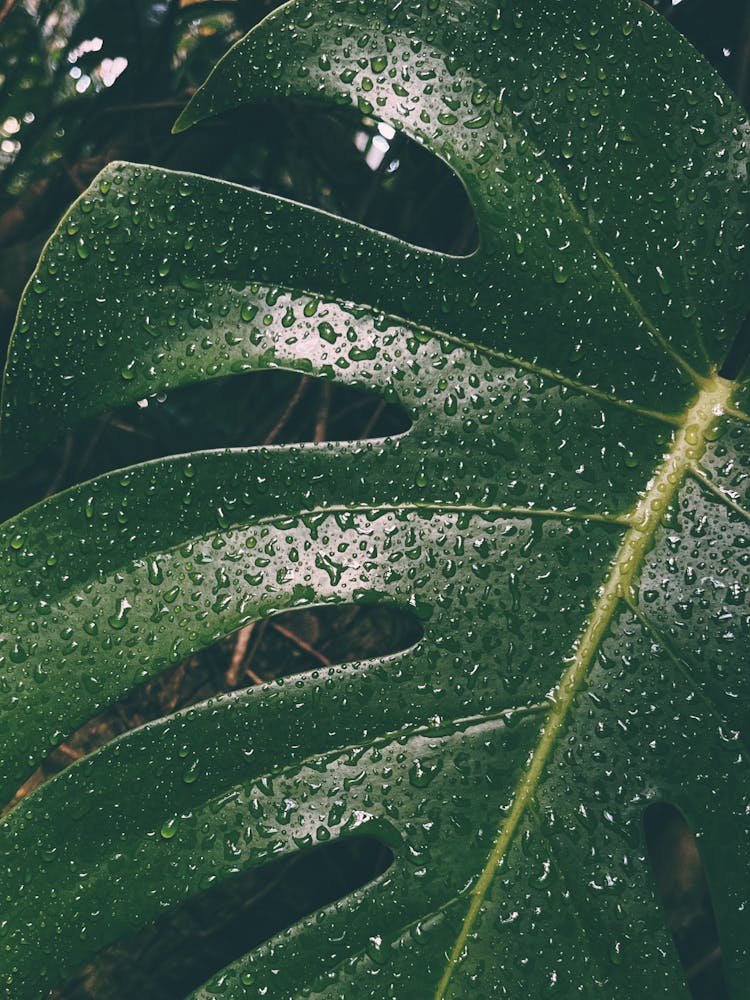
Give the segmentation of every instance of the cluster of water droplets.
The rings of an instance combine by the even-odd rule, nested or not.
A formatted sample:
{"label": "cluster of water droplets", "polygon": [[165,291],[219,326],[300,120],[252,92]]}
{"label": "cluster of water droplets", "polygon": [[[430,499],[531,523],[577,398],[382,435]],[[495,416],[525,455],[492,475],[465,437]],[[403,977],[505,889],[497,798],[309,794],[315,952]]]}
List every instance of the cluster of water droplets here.
{"label": "cluster of water droplets", "polygon": [[[310,917],[219,976],[202,996],[303,995],[326,989],[366,996],[406,995],[441,982],[454,942],[465,941],[454,990],[468,996],[498,981],[535,996],[633,982],[629,953],[668,990],[678,983],[650,897],[640,825],[643,806],[662,788],[683,802],[697,786],[709,802],[734,775],[743,688],[731,652],[745,636],[744,432],[732,421],[711,430],[701,481],[675,465],[671,519],[651,530],[644,569],[628,567],[629,587],[596,604],[639,502],[743,305],[742,211],[735,189],[746,125],[723,92],[701,98],[706,74],[656,19],[619,4],[598,13],[510,5],[341,1],[289,6],[231,51],[184,121],[272,94],[338,100],[406,131],[450,163],[467,188],[480,224],[481,249],[469,259],[430,253],[297,205],[204,178],[113,164],[74,207],[45,251],[20,312],[3,399],[6,460],[21,464],[60,429],[97,412],[192,382],[278,366],[376,392],[405,408],[413,426],[386,440],[198,453],[110,474],[23,513],[0,531],[0,669],[3,781],[7,798],[49,747],[122,693],[244,624],[286,609],[331,602],[388,602],[417,616],[424,638],[393,657],[324,669],[212,701],[137,731],[70,769],[9,815],[2,832],[3,894],[13,914],[0,924],[9,960],[2,979],[8,997],[53,980],[119,935],[242,871],[340,837],[374,835],[393,853],[393,866],[359,894]],[[467,928],[464,915],[504,819],[515,833]],[[580,644],[595,606],[606,627],[585,664]],[[743,902],[715,851],[710,860],[736,916]],[[557,685],[576,655],[582,663],[576,700]],[[574,948],[573,921],[583,920],[596,948]],[[543,750],[545,776],[524,769]],[[560,728],[554,746],[543,733],[548,717]],[[703,732],[706,748],[682,768]],[[702,458],[704,426],[689,459]]]}

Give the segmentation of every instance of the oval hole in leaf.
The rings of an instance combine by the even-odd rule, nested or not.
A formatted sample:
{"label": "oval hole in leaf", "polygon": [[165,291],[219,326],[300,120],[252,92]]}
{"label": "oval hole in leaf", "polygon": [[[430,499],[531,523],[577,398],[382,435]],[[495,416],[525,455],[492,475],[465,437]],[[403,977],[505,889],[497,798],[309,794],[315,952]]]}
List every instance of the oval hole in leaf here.
{"label": "oval hole in leaf", "polygon": [[76,761],[98,750],[126,732],[217,695],[293,675],[338,664],[390,655],[412,648],[424,635],[417,617],[407,611],[388,605],[338,604],[284,612],[244,627],[173,666],[131,691],[80,727],[52,751],[18,791],[6,810]]}
{"label": "oval hole in leaf", "polygon": [[412,421],[403,407],[370,392],[311,376],[285,371],[260,371],[224,377],[180,388],[112,413],[108,423],[119,434],[134,433],[149,444],[153,457],[205,449],[319,441],[356,441],[403,434],[412,426]]}
{"label": "oval hole in leaf", "polygon": [[478,232],[475,214],[462,182],[445,162],[411,138],[372,117],[308,101],[290,100],[236,109],[194,126],[187,134],[203,138],[200,171],[322,209],[423,248],[457,256],[468,256],[478,248]]}
{"label": "oval hole in leaf", "polygon": [[394,857],[390,849],[372,836],[357,836],[334,841],[278,860],[258,869],[238,875],[204,892],[128,938],[105,949],[51,996],[53,1000],[180,1000],[226,966],[287,927],[379,878],[389,869]]}
{"label": "oval hole in leaf", "polygon": [[730,1000],[723,969],[721,951],[709,887],[695,838],[683,814],[669,802],[658,802],[649,806],[644,813],[645,836],[659,899],[685,975],[686,983],[694,1000]]}
{"label": "oval hole in leaf", "polygon": [[233,375],[185,386],[105,414],[69,433],[66,439],[46,451],[32,466],[5,483],[0,495],[0,520],[5,520],[44,497],[104,473],[141,462],[197,450],[320,441],[360,441],[402,435],[410,429],[413,422],[403,407],[366,390],[280,369]]}
{"label": "oval hole in leaf", "polygon": [[743,322],[729,350],[719,373],[722,377],[731,380],[736,380],[750,357],[750,315],[748,315]]}

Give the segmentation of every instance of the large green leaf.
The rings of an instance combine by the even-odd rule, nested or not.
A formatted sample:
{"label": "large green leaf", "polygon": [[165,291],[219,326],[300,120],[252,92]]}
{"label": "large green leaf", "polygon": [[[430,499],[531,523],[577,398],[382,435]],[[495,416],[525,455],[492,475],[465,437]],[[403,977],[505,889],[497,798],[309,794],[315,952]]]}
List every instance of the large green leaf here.
{"label": "large green leaf", "polygon": [[626,0],[552,4],[319,0],[286,5],[228,53],[178,123],[279,94],[352,104],[404,130],[450,163],[465,185],[479,221],[480,249],[467,259],[434,254],[300,206],[206,178],[123,164],[111,165],[68,214],[47,247],[22,304],[6,372],[2,435],[6,471],[30,460],[44,444],[89,415],[176,385],[232,373],[280,366],[371,389],[404,405],[414,424],[403,436],[377,441],[194,453],[113,473],[43,502],[2,527],[2,779],[6,799],[54,743],[127,689],[241,625],[281,609],[327,602],[387,602],[414,611],[425,633],[416,647],[388,658],[327,669],[223,698],[139,729],[65,771],[10,813],[1,829],[5,996],[30,996],[61,979],[100,948],[216,882],[328,838],[370,833],[389,845],[396,860],[382,878],[241,959],[195,996],[539,997],[544,995],[681,996],[687,989],[655,898],[643,835],[643,809],[661,799],[679,806],[697,834],[712,889],[728,978],[738,997],[745,988],[749,938],[747,766],[742,734],[747,701],[750,410],[745,385],[716,374],[750,302],[746,241],[748,122],[711,70],[655,14]]}

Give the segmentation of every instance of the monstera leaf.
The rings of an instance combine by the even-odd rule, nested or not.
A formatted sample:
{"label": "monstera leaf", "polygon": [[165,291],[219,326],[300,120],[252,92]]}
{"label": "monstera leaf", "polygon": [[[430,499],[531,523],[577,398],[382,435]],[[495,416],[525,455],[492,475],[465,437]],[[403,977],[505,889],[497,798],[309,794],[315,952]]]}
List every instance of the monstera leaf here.
{"label": "monstera leaf", "polygon": [[288,96],[353,105],[423,143],[460,175],[476,214],[481,246],[468,258],[429,252],[320,212],[222,182],[130,164],[110,165],[68,214],[46,248],[21,307],[5,379],[2,444],[6,472],[30,460],[44,444],[88,416],[171,387],[228,374],[279,366],[364,388],[403,405],[413,422],[406,434],[382,440],[191,453],[108,474],[30,508],[2,528],[2,779],[6,800],[48,750],[102,707],[186,655],[254,620],[284,609],[334,602],[382,602],[412,611],[424,637],[405,653],[310,673],[227,696],[137,730],[69,768],[8,814],[1,829],[4,996],[39,996],[101,948],[216,883],[332,838],[374,836],[394,853],[391,868],[371,884],[292,927],[226,969],[194,996],[496,997],[686,995],[684,978],[656,899],[643,832],[644,809],[661,800],[679,808],[695,831],[712,890],[729,986],[743,996],[750,937],[747,762],[742,730],[747,714],[750,409],[745,381],[718,374],[750,302],[746,251],[748,122],[715,75],[657,14],[626,0],[582,0],[574,5],[447,0],[312,0],[285,5],[228,53],[179,119],[178,128],[245,102]]}

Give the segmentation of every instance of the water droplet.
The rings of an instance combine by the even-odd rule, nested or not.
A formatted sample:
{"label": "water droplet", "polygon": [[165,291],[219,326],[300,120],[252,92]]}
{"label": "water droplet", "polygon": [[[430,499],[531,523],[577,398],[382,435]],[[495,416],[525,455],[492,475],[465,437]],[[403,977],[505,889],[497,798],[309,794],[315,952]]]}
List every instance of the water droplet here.
{"label": "water droplet", "polygon": [[171,818],[165,822],[161,828],[160,835],[165,841],[173,838],[177,831],[177,824],[178,822],[176,818]]}

